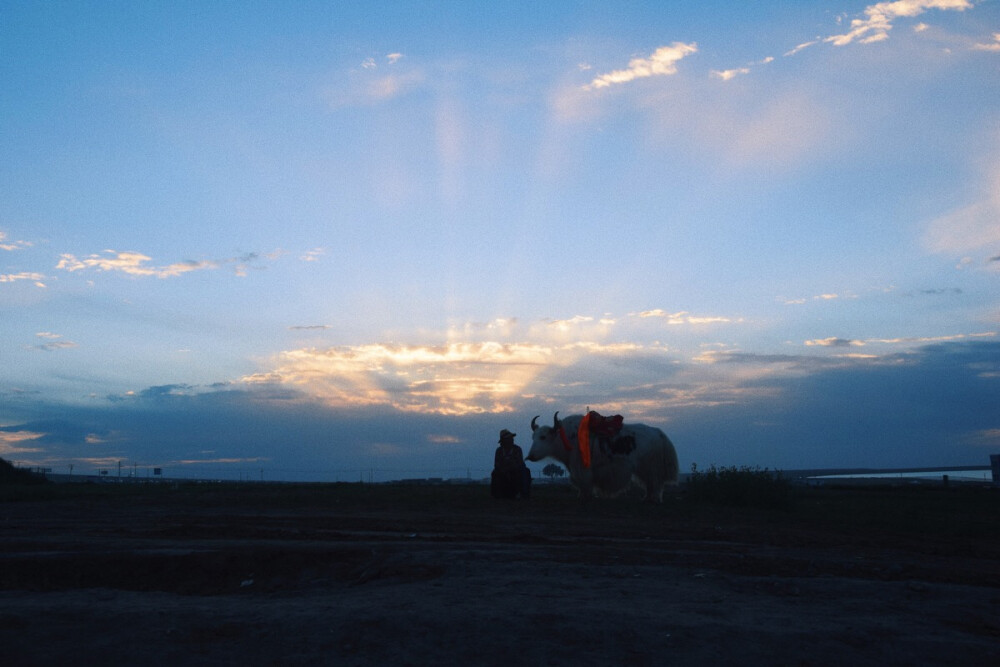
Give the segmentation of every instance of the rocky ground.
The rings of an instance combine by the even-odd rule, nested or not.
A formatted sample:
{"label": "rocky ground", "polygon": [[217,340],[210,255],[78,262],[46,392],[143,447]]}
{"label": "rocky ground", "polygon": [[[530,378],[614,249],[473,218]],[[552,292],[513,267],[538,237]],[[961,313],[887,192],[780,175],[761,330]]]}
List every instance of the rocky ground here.
{"label": "rocky ground", "polygon": [[303,664],[661,665],[668,664],[813,665],[1000,664],[1000,494],[987,490],[800,490],[789,507],[767,510],[694,503],[680,494],[655,507],[627,498],[580,503],[569,488],[538,485],[531,501],[495,501],[482,486],[276,485],[272,484],[89,489],[7,494],[0,502],[0,662],[7,666],[77,663],[298,665]]}

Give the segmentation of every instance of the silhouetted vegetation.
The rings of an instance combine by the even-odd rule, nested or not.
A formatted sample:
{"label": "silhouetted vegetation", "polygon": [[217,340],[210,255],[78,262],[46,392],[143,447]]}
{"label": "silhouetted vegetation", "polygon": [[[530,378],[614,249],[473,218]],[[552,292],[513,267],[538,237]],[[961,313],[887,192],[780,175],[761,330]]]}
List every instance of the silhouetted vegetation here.
{"label": "silhouetted vegetation", "polygon": [[542,469],[542,473],[546,476],[551,480],[555,477],[562,477],[565,473],[564,469],[557,464],[552,463],[547,465]]}
{"label": "silhouetted vegetation", "polygon": [[28,470],[17,468],[4,459],[0,459],[0,485],[27,484],[42,484],[46,483],[45,478]]}
{"label": "silhouetted vegetation", "polygon": [[713,465],[704,471],[699,471],[694,463],[686,487],[687,497],[691,499],[738,507],[780,508],[788,507],[791,500],[791,483],[781,476],[781,472],[747,466],[717,467]]}

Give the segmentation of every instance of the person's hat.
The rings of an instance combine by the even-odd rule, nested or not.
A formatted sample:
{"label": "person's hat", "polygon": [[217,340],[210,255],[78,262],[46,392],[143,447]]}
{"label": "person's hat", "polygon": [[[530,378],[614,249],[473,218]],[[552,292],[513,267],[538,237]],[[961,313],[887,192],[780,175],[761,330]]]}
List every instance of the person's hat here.
{"label": "person's hat", "polygon": [[503,442],[506,439],[513,439],[517,434],[513,433],[506,429],[500,430],[500,438],[499,442]]}

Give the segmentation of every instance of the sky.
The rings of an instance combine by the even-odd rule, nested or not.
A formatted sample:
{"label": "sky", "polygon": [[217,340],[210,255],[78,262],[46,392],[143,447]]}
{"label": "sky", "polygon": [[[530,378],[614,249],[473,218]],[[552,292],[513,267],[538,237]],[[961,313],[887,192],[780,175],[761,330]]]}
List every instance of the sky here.
{"label": "sky", "polygon": [[596,410],[663,428],[677,447],[681,467],[747,465],[774,469],[986,465],[1000,447],[1000,7],[996,0],[933,0],[729,3],[601,2],[0,2],[0,458],[65,473],[162,469],[165,476],[335,481],[488,476],[499,430],[508,427],[527,450],[531,418]]}

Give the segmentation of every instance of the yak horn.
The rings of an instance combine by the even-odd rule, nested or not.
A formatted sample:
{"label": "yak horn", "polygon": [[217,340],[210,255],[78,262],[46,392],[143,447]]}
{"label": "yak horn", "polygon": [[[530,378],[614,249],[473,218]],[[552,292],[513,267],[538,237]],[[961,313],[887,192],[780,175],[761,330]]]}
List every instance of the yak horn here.
{"label": "yak horn", "polygon": [[556,411],[554,415],[554,419],[553,426],[554,429],[558,429],[560,425],[559,423],[558,416],[558,411]]}
{"label": "yak horn", "polygon": [[536,422],[539,416],[535,416],[531,421],[531,429],[533,432],[537,430],[538,426]]}

